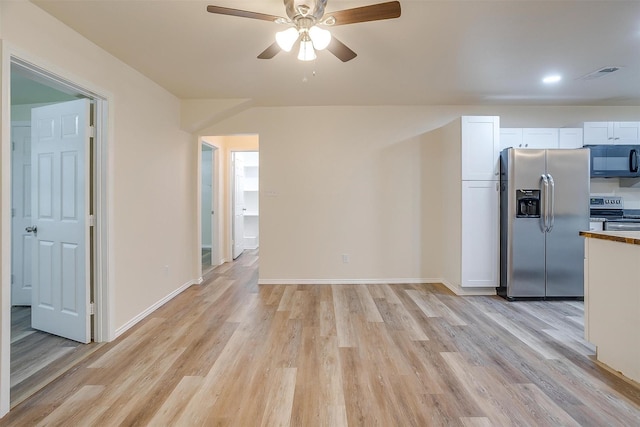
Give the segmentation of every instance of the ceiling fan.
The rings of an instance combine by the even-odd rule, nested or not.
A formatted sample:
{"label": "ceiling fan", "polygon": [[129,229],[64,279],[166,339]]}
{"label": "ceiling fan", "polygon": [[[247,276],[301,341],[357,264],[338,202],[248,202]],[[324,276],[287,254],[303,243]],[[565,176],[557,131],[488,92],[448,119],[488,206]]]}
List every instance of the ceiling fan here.
{"label": "ceiling fan", "polygon": [[258,59],[271,59],[281,50],[289,52],[299,40],[299,50],[298,59],[308,61],[316,58],[315,51],[324,49],[328,50],[344,63],[358,56],[355,52],[337,39],[327,30],[321,27],[329,27],[364,22],[397,18],[401,15],[401,9],[399,1],[393,1],[328,13],[324,13],[327,0],[284,0],[287,18],[261,13],[210,5],[206,8],[211,13],[235,16],[269,21],[290,26],[276,34],[276,41],[258,55]]}

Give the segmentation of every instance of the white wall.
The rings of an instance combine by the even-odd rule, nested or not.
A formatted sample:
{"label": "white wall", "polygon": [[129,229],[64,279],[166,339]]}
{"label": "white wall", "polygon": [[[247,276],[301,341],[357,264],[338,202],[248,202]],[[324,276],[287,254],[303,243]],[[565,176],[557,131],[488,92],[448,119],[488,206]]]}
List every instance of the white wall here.
{"label": "white wall", "polygon": [[[593,178],[591,181],[590,192],[595,195],[612,196],[619,196],[623,198],[624,206],[625,209],[640,209],[640,182],[635,182],[638,180],[632,179],[606,178]],[[634,186],[624,185],[625,181],[632,183]]]}
{"label": "white wall", "polygon": [[[589,120],[638,120],[640,107],[618,107],[416,106],[354,107],[293,107],[253,108],[201,131],[203,135],[257,133],[260,137],[260,235],[260,279],[261,283],[282,282],[345,282],[437,279],[443,276],[442,242],[449,238],[442,231],[441,222],[451,201],[443,188],[440,172],[442,154],[424,133],[445,125],[461,115],[499,115],[503,127],[572,126]],[[351,256],[348,264],[343,263],[342,253]]]}
{"label": "white wall", "polygon": [[[113,310],[112,329],[117,332],[126,329],[142,312],[198,276],[196,257],[197,226],[195,222],[196,176],[192,171],[197,159],[197,146],[190,135],[180,130],[180,101],[153,82],[93,44],[28,2],[0,2],[2,47],[27,60],[105,96],[109,99],[108,147],[109,153],[109,187],[110,237],[112,245],[109,252],[110,282],[113,292]],[[3,129],[9,124],[2,121]],[[3,205],[2,216],[7,212]]]}

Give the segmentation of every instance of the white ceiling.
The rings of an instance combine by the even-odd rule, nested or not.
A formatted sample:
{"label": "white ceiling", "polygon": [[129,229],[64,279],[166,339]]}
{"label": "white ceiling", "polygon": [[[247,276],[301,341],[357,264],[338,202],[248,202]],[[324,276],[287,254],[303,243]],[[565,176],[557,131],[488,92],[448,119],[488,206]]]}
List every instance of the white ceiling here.
{"label": "white ceiling", "polygon": [[[640,1],[599,0],[545,1],[538,0],[462,1],[401,0],[402,16],[396,19],[339,26],[330,31],[359,55],[353,60],[344,64],[327,51],[320,52],[316,61],[305,63],[297,60],[294,53],[280,53],[270,60],[260,60],[255,57],[273,42],[275,32],[285,28],[272,22],[207,13],[205,7],[209,4],[281,16],[285,15],[283,0],[157,0],[153,1],[91,0],[31,0],[35,4],[181,98],[250,98],[258,105],[426,105],[459,104],[578,105],[640,105]],[[383,0],[328,0],[326,12],[379,3]],[[620,71],[596,80],[580,80],[581,76],[607,66],[622,67]],[[551,71],[565,76],[559,84],[547,87],[541,83],[542,77]]]}

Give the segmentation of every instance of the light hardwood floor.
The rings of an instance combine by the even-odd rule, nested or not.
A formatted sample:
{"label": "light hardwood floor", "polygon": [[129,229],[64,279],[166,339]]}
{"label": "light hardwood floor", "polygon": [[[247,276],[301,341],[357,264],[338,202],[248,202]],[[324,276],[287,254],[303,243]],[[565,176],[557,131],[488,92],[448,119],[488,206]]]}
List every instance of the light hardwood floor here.
{"label": "light hardwood floor", "polygon": [[15,406],[52,381],[93,352],[101,344],[93,343],[86,345],[40,331],[31,328],[31,308],[26,306],[16,306],[11,308],[11,405]]}
{"label": "light hardwood floor", "polygon": [[640,389],[598,366],[593,359],[594,349],[582,339],[582,302],[508,302],[497,297],[456,297],[441,285],[257,285],[257,252],[243,254],[237,262],[218,267],[203,285],[191,287],[114,342],[104,345],[72,370],[14,409],[0,425],[131,426],[287,426],[487,426],[491,425],[576,426],[637,426],[640,419]]}

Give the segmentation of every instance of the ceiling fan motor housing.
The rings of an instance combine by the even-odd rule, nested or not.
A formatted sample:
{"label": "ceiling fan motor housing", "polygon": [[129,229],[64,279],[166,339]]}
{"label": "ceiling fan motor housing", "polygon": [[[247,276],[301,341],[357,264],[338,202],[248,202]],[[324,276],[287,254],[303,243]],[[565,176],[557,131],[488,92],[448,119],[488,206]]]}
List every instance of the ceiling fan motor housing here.
{"label": "ceiling fan motor housing", "polygon": [[[324,14],[325,7],[326,7],[327,0],[284,0],[287,15],[293,22],[296,17],[301,15],[305,16],[312,17],[316,20],[320,20]],[[303,13],[304,10],[307,13]]]}

